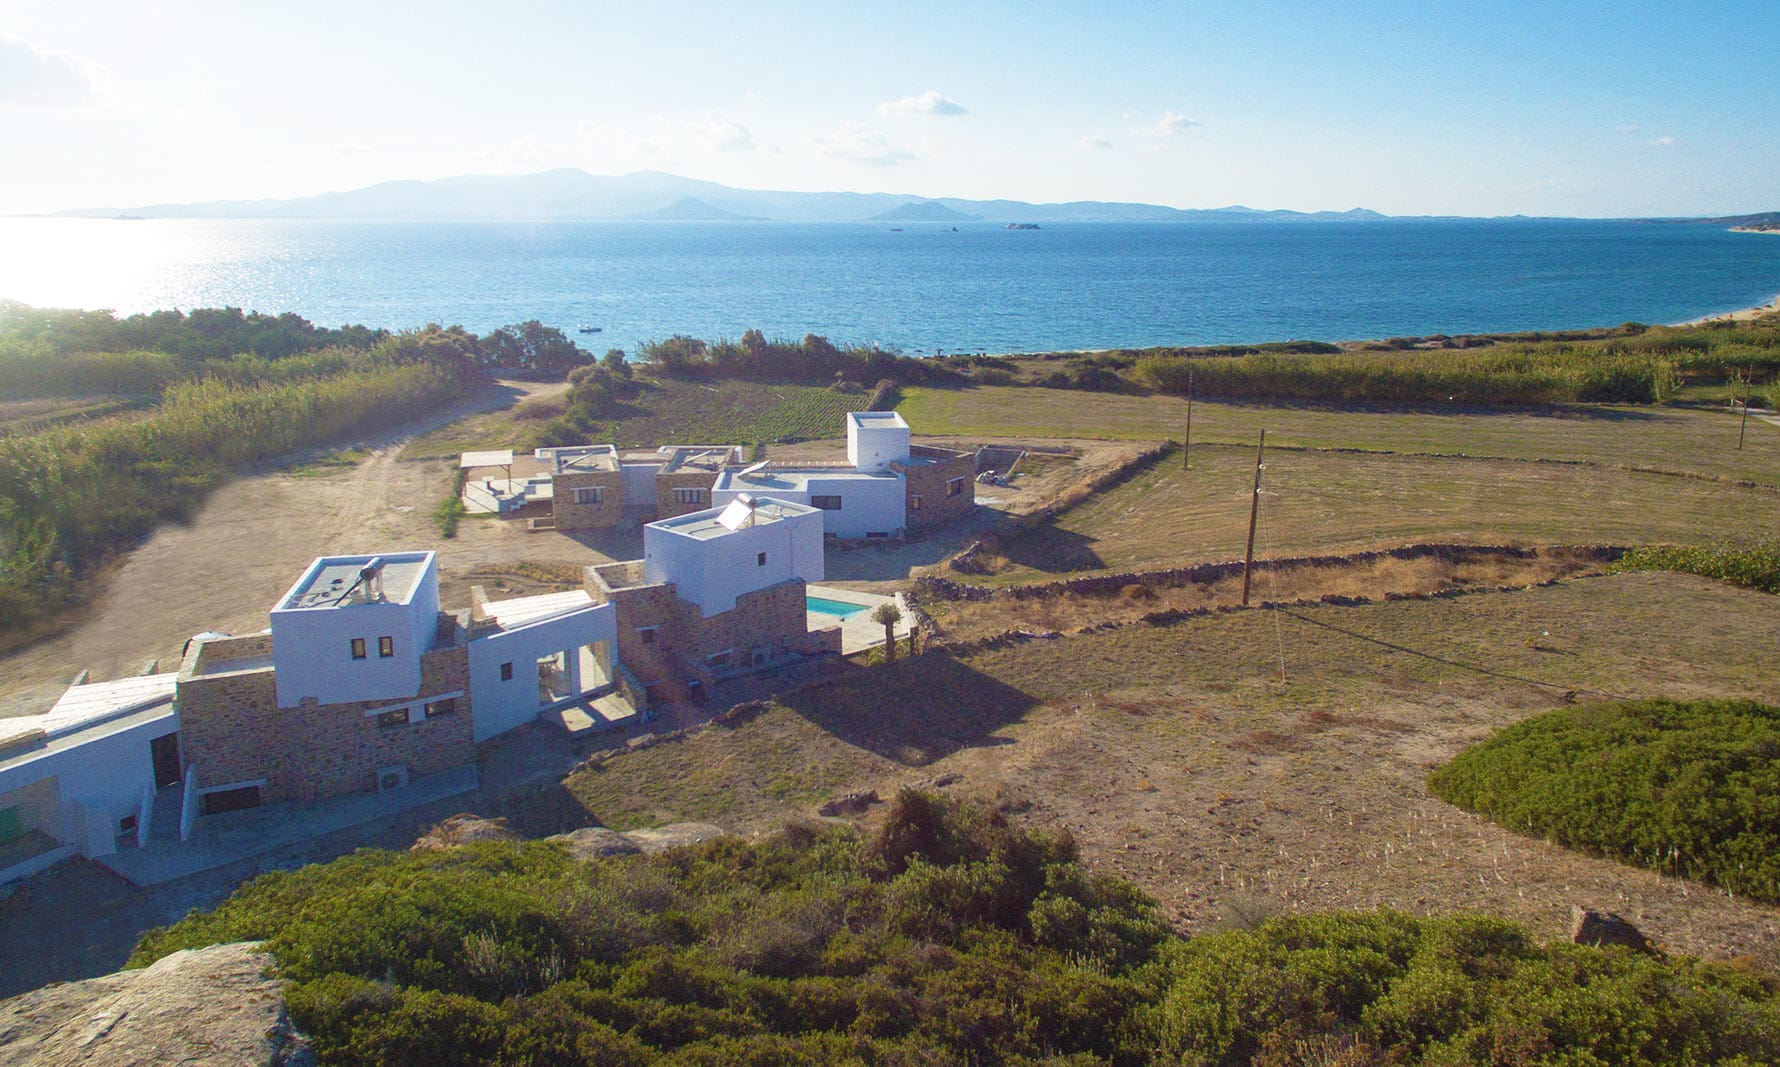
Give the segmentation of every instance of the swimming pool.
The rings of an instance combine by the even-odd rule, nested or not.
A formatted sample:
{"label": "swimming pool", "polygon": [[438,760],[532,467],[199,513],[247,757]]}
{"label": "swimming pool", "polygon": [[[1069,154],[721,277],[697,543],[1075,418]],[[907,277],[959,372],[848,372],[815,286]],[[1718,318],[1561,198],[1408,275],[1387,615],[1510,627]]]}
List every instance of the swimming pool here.
{"label": "swimming pool", "polygon": [[869,606],[808,595],[806,612],[832,616],[844,620],[867,610]]}

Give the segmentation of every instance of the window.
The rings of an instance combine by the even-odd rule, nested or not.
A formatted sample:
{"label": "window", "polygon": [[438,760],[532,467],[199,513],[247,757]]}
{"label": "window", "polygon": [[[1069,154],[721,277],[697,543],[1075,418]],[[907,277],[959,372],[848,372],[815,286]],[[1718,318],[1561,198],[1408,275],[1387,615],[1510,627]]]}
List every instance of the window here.
{"label": "window", "polygon": [[946,484],[948,497],[953,497],[961,495],[964,487],[965,479],[961,477],[949,480]]}
{"label": "window", "polygon": [[202,808],[203,814],[209,815],[257,807],[261,804],[260,785],[250,785],[234,788],[220,789],[202,794]]}
{"label": "window", "polygon": [[365,659],[367,655],[365,638],[360,637],[354,637],[350,641],[351,657],[354,660],[361,660]]}
{"label": "window", "polygon": [[909,499],[909,509],[912,511],[917,511],[921,509],[922,505],[922,497],[918,494],[912,494]]}
{"label": "window", "polygon": [[603,503],[603,487],[579,487],[572,489],[572,503],[579,505],[598,505]]}
{"label": "window", "polygon": [[759,552],[757,555],[757,566],[765,566],[767,562],[767,552]]}
{"label": "window", "polygon": [[514,665],[511,661],[500,664],[500,680],[505,681],[509,681],[513,679],[514,675]]}
{"label": "window", "polygon": [[399,708],[377,714],[376,719],[378,726],[385,729],[391,729],[407,725],[410,719],[407,708]]}
{"label": "window", "polygon": [[390,636],[380,636],[378,645],[380,658],[392,658],[394,654],[393,649],[393,638]]}
{"label": "window", "polygon": [[838,495],[812,495],[810,499],[810,505],[815,508],[823,510],[842,510],[842,498]]}
{"label": "window", "polygon": [[675,502],[679,504],[699,504],[704,502],[706,490],[699,488],[675,488],[674,493]]}
{"label": "window", "polygon": [[424,705],[425,718],[430,719],[456,714],[456,698],[445,698],[440,700],[429,702]]}
{"label": "window", "polygon": [[646,646],[650,646],[655,643],[656,627],[648,627],[644,628],[639,628],[637,632],[641,643]]}
{"label": "window", "polygon": [[714,667],[725,666],[729,664],[733,649],[728,649],[707,656],[707,664]]}

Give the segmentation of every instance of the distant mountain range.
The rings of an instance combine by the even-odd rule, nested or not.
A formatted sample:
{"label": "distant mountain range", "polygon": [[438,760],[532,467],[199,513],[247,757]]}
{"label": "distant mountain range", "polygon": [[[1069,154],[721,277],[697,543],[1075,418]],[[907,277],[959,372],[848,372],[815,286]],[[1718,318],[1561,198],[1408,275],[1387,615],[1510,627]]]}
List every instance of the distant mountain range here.
{"label": "distant mountain range", "polygon": [[390,181],[358,189],[297,198],[152,205],[57,212],[60,217],[84,217],[534,221],[539,220],[609,220],[959,223],[1138,222],[1221,220],[1244,222],[1302,222],[1381,219],[1387,217],[1364,208],[1343,212],[1260,211],[1238,206],[1204,210],[1186,210],[1151,204],[1087,201],[1053,204],[921,197],[907,194],[747,190],[651,171],[616,176],[594,175],[578,169],[561,169],[520,176],[459,176],[430,181]]}

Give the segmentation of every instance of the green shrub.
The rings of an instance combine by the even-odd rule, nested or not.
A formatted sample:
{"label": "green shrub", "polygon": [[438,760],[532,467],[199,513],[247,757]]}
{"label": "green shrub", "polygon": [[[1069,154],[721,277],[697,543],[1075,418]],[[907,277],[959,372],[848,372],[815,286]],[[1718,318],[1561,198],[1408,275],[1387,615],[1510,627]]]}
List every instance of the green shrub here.
{"label": "green shrub", "polygon": [[482,843],[432,852],[359,852],[324,865],[260,876],[216,908],[146,935],[130,962],[138,967],[180,948],[243,939],[267,939],[289,984],[286,1003],[325,1064],[957,1063],[1062,1064],[1376,1062],[1708,1063],[1739,1053],[1761,1063],[1780,1055],[1780,1016],[1770,978],[1707,965],[1562,944],[1541,948],[1513,925],[1479,916],[1426,921],[1391,912],[1275,918],[1254,930],[1182,941],[1169,935],[1153,903],[1127,883],[1088,872],[1067,839],[1020,830],[999,816],[919,793],[896,797],[880,832],[865,839],[849,828],[796,824],[754,843],[725,839],[655,855],[579,863],[550,843]]}
{"label": "green shrub", "polygon": [[1628,863],[1717,884],[1733,892],[1768,902],[1780,902],[1780,709],[1743,701],[1673,702],[1660,700],[1570,707],[1529,718],[1501,730],[1432,773],[1428,785],[1438,796],[1519,832],[1548,837],[1562,844],[1615,857]]}
{"label": "green shrub", "polygon": [[1649,570],[1668,570],[1711,577],[1771,593],[1780,593],[1780,541],[1767,541],[1751,545],[1656,546],[1633,549],[1609,566],[1609,572]]}

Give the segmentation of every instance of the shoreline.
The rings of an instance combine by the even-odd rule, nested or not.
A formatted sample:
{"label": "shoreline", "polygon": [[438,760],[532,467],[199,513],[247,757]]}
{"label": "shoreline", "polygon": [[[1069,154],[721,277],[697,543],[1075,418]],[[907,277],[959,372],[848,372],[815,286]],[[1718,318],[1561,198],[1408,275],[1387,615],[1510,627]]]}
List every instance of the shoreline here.
{"label": "shoreline", "polygon": [[[1733,322],[1749,322],[1770,314],[1780,313],[1780,295],[1777,295],[1766,303],[1729,312],[1709,315],[1671,324],[1676,327],[1697,326],[1712,322],[1728,321]],[[1753,232],[1780,232],[1780,231],[1749,231]]]}

